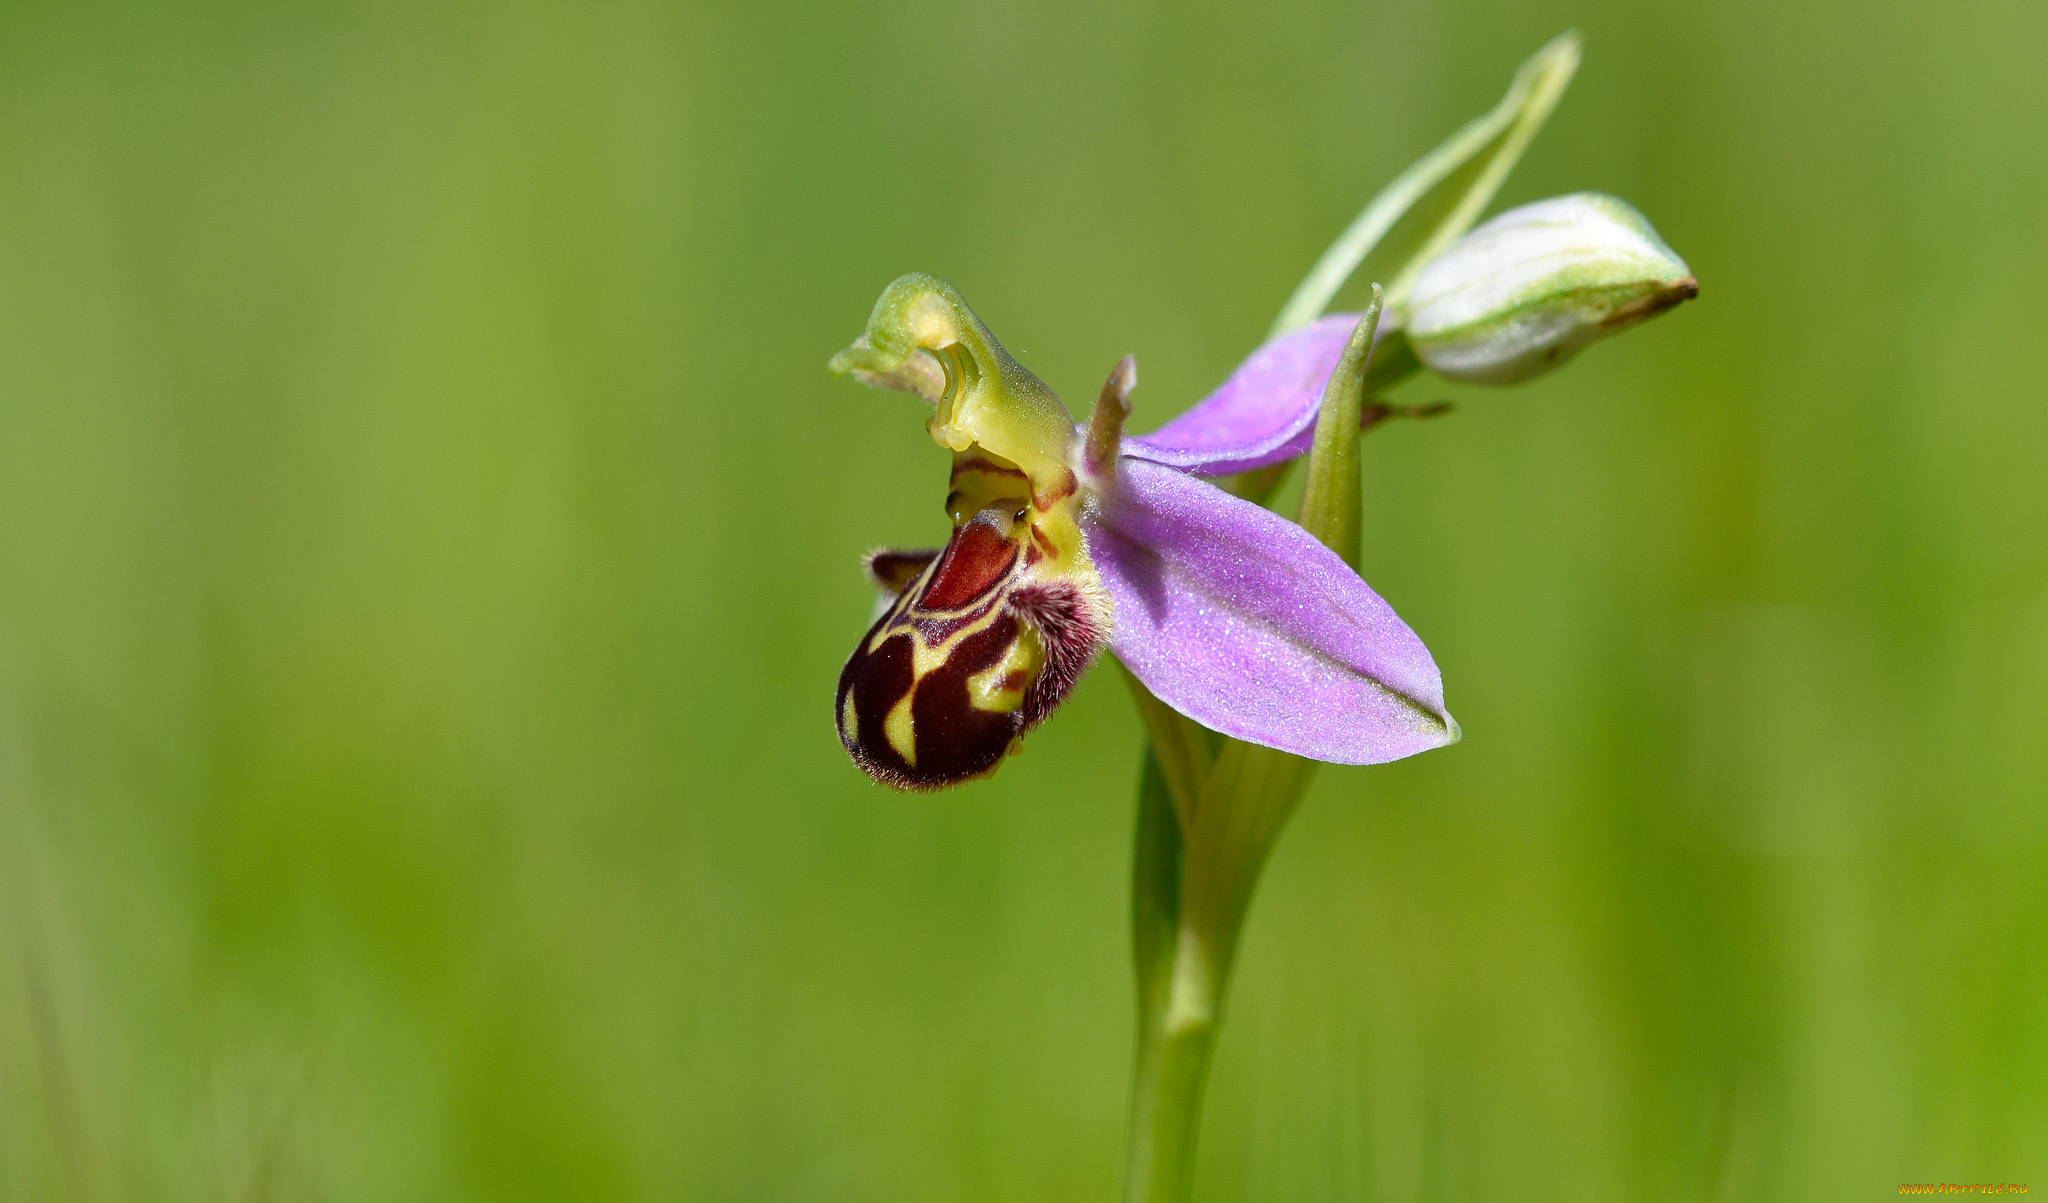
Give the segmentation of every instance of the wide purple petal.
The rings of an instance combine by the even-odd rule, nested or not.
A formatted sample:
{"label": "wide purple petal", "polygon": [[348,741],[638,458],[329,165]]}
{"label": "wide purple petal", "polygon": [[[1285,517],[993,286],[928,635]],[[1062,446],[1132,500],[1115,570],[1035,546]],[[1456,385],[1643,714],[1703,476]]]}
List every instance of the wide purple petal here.
{"label": "wide purple petal", "polygon": [[1267,466],[1306,454],[1311,442],[1322,391],[1361,315],[1347,313],[1327,315],[1306,327],[1269,340],[1244,361],[1216,391],[1154,433],[1124,441],[1124,454],[1201,474],[1218,476]]}
{"label": "wide purple petal", "polygon": [[1172,468],[1129,458],[1120,464],[1118,490],[1103,503],[1087,541],[1114,605],[1111,649],[1148,688],[1175,709],[1226,735],[1325,761],[1362,764],[1389,761],[1452,742],[1459,732],[1444,708],[1440,673],[1420,639],[1353,570],[1301,527]]}

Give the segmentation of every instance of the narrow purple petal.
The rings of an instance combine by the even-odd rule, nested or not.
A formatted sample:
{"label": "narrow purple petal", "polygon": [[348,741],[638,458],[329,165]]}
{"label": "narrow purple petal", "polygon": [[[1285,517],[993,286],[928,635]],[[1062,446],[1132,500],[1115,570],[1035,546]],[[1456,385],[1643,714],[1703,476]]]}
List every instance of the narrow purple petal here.
{"label": "narrow purple petal", "polygon": [[1119,487],[1089,530],[1089,550],[1114,602],[1112,650],[1146,686],[1175,709],[1226,735],[1325,761],[1362,764],[1390,761],[1451,742],[1459,735],[1444,706],[1440,674],[1424,644],[1349,566],[1300,527],[1191,476],[1154,463],[1127,459],[1120,464]]}
{"label": "narrow purple petal", "polygon": [[1321,393],[1359,319],[1358,313],[1330,314],[1306,327],[1269,340],[1244,361],[1216,391],[1154,433],[1124,441],[1125,454],[1201,474],[1219,475],[1268,466],[1305,454],[1311,444]]}

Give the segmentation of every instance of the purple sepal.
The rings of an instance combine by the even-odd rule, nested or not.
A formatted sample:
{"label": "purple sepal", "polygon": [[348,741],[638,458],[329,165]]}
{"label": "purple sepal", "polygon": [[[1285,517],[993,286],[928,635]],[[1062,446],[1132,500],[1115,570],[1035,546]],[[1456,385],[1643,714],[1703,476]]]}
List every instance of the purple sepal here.
{"label": "purple sepal", "polygon": [[1115,607],[1111,649],[1153,693],[1182,713],[1228,736],[1329,762],[1363,764],[1394,760],[1457,740],[1458,728],[1445,711],[1440,674],[1422,641],[1350,567],[1302,528],[1260,507],[1166,466],[1128,458],[1119,464],[1119,488],[1104,503],[1089,534],[1089,549]]}
{"label": "purple sepal", "polygon": [[1303,328],[1269,340],[1244,361],[1216,391],[1153,433],[1123,441],[1124,454],[1203,475],[1221,475],[1264,467],[1306,454],[1310,447],[1322,391],[1361,315],[1345,313],[1328,315]]}

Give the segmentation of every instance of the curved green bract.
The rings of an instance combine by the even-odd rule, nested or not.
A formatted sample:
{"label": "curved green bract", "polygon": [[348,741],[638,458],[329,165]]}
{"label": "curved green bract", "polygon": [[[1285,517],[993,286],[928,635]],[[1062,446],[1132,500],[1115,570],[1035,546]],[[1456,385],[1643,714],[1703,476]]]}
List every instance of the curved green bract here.
{"label": "curved green bract", "polygon": [[1368,204],[1311,269],[1276,318],[1271,333],[1276,335],[1308,325],[1327,310],[1338,292],[1405,217],[1417,218],[1412,238],[1396,238],[1395,243],[1412,241],[1414,247],[1396,263],[1378,263],[1374,273],[1388,281],[1384,296],[1389,310],[1397,312],[1417,271],[1474,224],[1549,115],[1579,66],[1580,38],[1574,30],[1553,39],[1522,65],[1502,101],[1490,113],[1475,119],[1405,171]]}

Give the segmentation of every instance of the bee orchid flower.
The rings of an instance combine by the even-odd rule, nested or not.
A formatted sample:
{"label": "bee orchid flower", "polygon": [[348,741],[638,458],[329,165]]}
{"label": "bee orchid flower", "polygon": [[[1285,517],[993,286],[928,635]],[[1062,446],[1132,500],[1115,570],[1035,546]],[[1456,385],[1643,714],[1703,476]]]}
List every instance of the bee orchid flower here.
{"label": "bee orchid flower", "polygon": [[[840,674],[835,708],[840,737],[855,763],[875,779],[901,789],[936,790],[990,774],[1061,702],[1104,649],[1127,668],[1145,729],[1132,845],[1132,940],[1137,1026],[1124,1196],[1126,1203],[1188,1203],[1203,1091],[1245,915],[1264,862],[1321,763],[1384,763],[1458,740],[1436,664],[1419,638],[1359,576],[1359,429],[1395,416],[1439,413],[1448,405],[1395,406],[1386,391],[1419,372],[1477,385],[1513,385],[1552,372],[1585,348],[1696,297],[1699,282],[1640,212],[1615,197],[1582,192],[1526,204],[1474,226],[1563,93],[1579,62],[1579,38],[1567,32],[1526,60],[1502,100],[1400,173],[1338,235],[1279,311],[1271,336],[1210,395],[1150,435],[1124,437],[1136,372],[1128,356],[1113,370],[1083,425],[1049,388],[1013,359],[949,284],[928,275],[906,275],[885,288],[860,338],[830,361],[833,372],[918,396],[932,406],[927,432],[952,453],[946,546],[928,551],[876,550],[865,562],[883,603]],[[1307,463],[1297,524],[1259,505],[1294,458]],[[1362,315],[1328,312],[1354,275],[1373,283]]]}
{"label": "bee orchid flower", "polygon": [[954,527],[943,549],[872,552],[866,568],[888,603],[843,667],[835,702],[839,734],[854,762],[877,781],[913,791],[942,788],[990,774],[1068,695],[1079,676],[1106,647],[1160,700],[1215,732],[1322,761],[1361,764],[1389,761],[1457,740],[1437,667],[1420,639],[1345,561],[1300,526],[1202,479],[1278,464],[1308,451],[1324,387],[1359,326],[1358,315],[1332,315],[1266,343],[1206,400],[1149,437],[1122,437],[1136,371],[1128,356],[1111,374],[1087,423],[1077,426],[1061,399],[1006,352],[948,283],[916,273],[894,281],[879,298],[862,337],[831,360],[833,372],[920,396],[934,407],[926,428],[953,456],[946,506]]}

